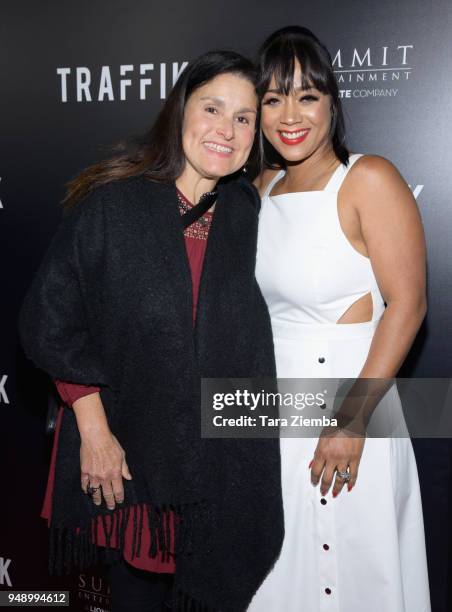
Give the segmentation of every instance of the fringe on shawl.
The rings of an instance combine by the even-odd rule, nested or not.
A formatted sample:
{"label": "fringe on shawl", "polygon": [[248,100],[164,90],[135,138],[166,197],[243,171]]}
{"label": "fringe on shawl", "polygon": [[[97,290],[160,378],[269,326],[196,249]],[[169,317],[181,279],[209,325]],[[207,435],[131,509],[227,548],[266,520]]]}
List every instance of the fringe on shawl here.
{"label": "fringe on shawl", "polygon": [[[107,560],[113,560],[122,556],[124,549],[126,532],[130,523],[132,523],[132,558],[141,557],[144,516],[146,512],[149,529],[150,541],[148,555],[153,558],[160,554],[162,561],[168,561],[172,555],[187,554],[192,553],[194,527],[197,522],[209,520],[210,512],[206,504],[200,502],[196,503],[158,505],[147,503],[135,504],[134,506],[118,507],[108,515],[102,514],[90,519],[89,523],[72,527],[64,525],[51,524],[49,530],[49,575],[69,574],[73,569],[83,570],[96,563],[99,559],[98,548],[103,547]],[[98,525],[104,534],[105,545],[98,542]],[[114,541],[112,546],[112,535],[114,535]]]}
{"label": "fringe on shawl", "polygon": [[219,612],[218,610],[211,607],[193,598],[189,595],[181,591],[176,591],[174,596],[170,603],[172,612]]}
{"label": "fringe on shawl", "polygon": [[[52,524],[49,529],[49,575],[56,575],[68,574],[75,569],[84,570],[100,561],[99,547],[105,551],[105,560],[112,562],[119,561],[123,555],[126,532],[131,521],[132,525],[132,559],[142,554],[143,521],[145,512],[148,520],[150,540],[148,555],[153,558],[160,554],[162,561],[168,561],[171,555],[191,554],[195,545],[193,541],[193,527],[200,521],[208,521],[211,516],[211,512],[207,504],[200,502],[180,505],[169,504],[158,506],[148,503],[143,503],[116,509],[107,515],[103,514],[91,519],[89,524],[73,528]],[[218,612],[217,610],[199,601],[180,589],[175,581],[170,608],[174,612]],[[103,533],[105,545],[98,542],[99,524]],[[113,532],[116,546],[112,546]],[[174,533],[171,538],[171,527]]]}

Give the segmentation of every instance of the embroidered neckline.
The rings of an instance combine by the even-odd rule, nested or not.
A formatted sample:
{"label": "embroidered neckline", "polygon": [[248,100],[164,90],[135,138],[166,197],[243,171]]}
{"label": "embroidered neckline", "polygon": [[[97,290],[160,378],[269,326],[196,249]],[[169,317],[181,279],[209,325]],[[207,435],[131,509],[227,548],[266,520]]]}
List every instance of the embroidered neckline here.
{"label": "embroidered neckline", "polygon": [[[212,221],[213,213],[207,211],[206,213],[184,230],[184,236],[203,240],[207,240]],[[177,187],[177,194],[180,214],[183,215],[193,207],[193,205],[184,195]]]}

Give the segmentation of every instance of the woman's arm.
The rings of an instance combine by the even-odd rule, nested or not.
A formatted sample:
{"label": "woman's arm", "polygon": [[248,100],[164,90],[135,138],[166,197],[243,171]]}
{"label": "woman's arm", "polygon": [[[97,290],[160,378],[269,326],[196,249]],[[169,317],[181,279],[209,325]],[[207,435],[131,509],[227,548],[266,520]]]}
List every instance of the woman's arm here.
{"label": "woman's arm", "polygon": [[[426,312],[425,238],[417,205],[406,183],[392,164],[383,158],[372,156],[366,156],[358,160],[350,172],[341,190],[341,196],[349,207],[358,215],[362,247],[367,251],[379,287],[387,306],[375,332],[367,358],[359,375],[358,383],[364,379],[390,379],[396,375],[410,348]],[[333,495],[337,495],[343,488],[344,482],[334,470],[346,471],[349,466],[351,478],[348,484],[350,490],[356,483],[359,465],[365,441],[365,437],[353,437],[340,431],[334,436],[320,437],[311,466],[311,479],[314,485],[321,481],[321,493],[326,494],[334,480]],[[380,386],[384,394],[385,382],[376,380],[367,406],[360,406],[361,414],[353,416],[365,424],[378,401]]]}
{"label": "woman's arm", "polygon": [[100,388],[96,386],[91,386],[83,385],[72,383],[67,382],[56,379],[54,382],[57,390],[63,402],[69,406],[72,406],[74,402],[80,398],[90,394],[99,392]]}
{"label": "woman's arm", "polygon": [[[345,209],[352,212],[359,221],[359,230],[354,237],[361,250],[369,256],[379,287],[387,306],[375,332],[367,358],[354,386],[355,398],[344,408],[344,423],[352,414],[355,418],[352,427],[365,428],[375,408],[388,389],[407,355],[426,312],[425,243],[422,225],[416,203],[407,185],[394,166],[385,159],[375,156],[365,156],[358,161],[350,172],[340,193]],[[361,407],[357,414],[355,408],[358,396],[362,398]]]}
{"label": "woman's arm", "polygon": [[100,505],[103,496],[109,509],[115,509],[115,503],[122,503],[124,499],[124,491],[122,481],[122,477],[130,480],[132,478],[125,459],[125,453],[115,437],[111,433],[99,392],[99,387],[76,384],[63,381],[55,380],[55,384],[60,395],[64,402],[73,409],[76,419],[81,441],[80,457],[81,463],[81,486],[84,492],[88,493],[88,486],[95,486],[102,485],[102,496],[99,489],[93,495],[93,501],[96,505]]}
{"label": "woman's arm", "polygon": [[[103,245],[104,231],[103,199],[111,187],[107,185],[89,195],[82,201],[61,222],[24,300],[19,317],[19,332],[26,355],[40,368],[50,374],[53,379],[72,381],[87,386],[110,386],[111,381],[103,360],[97,330],[102,311],[101,295],[96,289],[105,269]],[[125,453],[110,430],[100,394],[96,392],[77,399],[73,405],[81,440],[81,486],[86,493],[88,484],[93,488],[103,487],[93,494],[93,502],[100,505],[103,495],[109,508],[114,508],[115,501],[119,503],[124,499],[122,477],[131,478],[125,459]]]}
{"label": "woman's arm", "polygon": [[102,485],[102,491],[98,490],[93,495],[93,501],[96,505],[100,505],[103,497],[109,509],[115,509],[115,503],[122,503],[124,499],[124,491],[122,478],[132,479],[125,457],[125,452],[110,430],[103,405],[99,393],[91,393],[76,400],[72,405],[76,418],[81,440],[80,456],[81,466],[81,486],[84,492],[88,493],[87,486],[96,488]]}
{"label": "woman's arm", "polygon": [[83,385],[56,380],[54,380],[56,387],[63,401],[72,408],[76,417],[77,424],[81,438],[86,438],[99,436],[104,437],[110,432],[105,411],[101,401],[100,392],[99,387]]}
{"label": "woman's arm", "polygon": [[102,309],[100,293],[94,293],[92,288],[97,286],[104,273],[104,227],[103,204],[101,193],[94,192],[62,219],[27,293],[21,307],[18,320],[20,337],[25,353],[38,367],[50,374],[52,378],[88,385],[110,385],[104,366],[97,336],[95,331]]}
{"label": "woman's arm", "polygon": [[421,219],[415,200],[408,186],[394,166],[385,159],[375,156],[365,156],[357,162],[350,172],[347,193],[351,199],[350,203],[358,213],[362,235],[380,290],[387,306],[374,335],[369,353],[359,377],[371,378],[392,378],[397,374],[412,344],[426,313],[426,254],[425,241]]}

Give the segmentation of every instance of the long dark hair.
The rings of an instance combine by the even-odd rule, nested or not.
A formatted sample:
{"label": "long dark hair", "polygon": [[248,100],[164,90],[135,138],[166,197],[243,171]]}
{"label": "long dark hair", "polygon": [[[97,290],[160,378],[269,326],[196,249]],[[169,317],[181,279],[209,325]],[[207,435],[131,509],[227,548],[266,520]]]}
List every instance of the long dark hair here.
{"label": "long dark hair", "polygon": [[70,207],[94,188],[115,180],[142,175],[159,182],[173,182],[184,170],[185,159],[182,142],[182,129],[186,102],[192,93],[198,88],[221,74],[236,74],[248,80],[256,89],[257,83],[257,74],[252,62],[234,51],[217,50],[205,53],[188,65],[179,78],[172,90],[152,127],[142,136],[121,142],[114,147],[115,154],[110,158],[95,164],[85,169],[69,183],[67,193],[63,201],[66,207]]}
{"label": "long dark hair", "polygon": [[[331,95],[331,110],[332,118],[330,131],[334,153],[342,163],[348,164],[349,153],[345,143],[345,124],[338,86],[333,70],[331,57],[328,50],[309,29],[299,26],[288,26],[274,32],[266,39],[259,50],[257,60],[258,74],[258,93],[261,100],[268,88],[273,76],[281,93],[288,95],[295,85],[293,80],[295,64],[297,59],[302,68],[302,88],[308,88],[313,85],[322,93]],[[287,167],[285,161],[264,137],[260,130],[260,144],[259,148],[260,166],[278,169]]]}

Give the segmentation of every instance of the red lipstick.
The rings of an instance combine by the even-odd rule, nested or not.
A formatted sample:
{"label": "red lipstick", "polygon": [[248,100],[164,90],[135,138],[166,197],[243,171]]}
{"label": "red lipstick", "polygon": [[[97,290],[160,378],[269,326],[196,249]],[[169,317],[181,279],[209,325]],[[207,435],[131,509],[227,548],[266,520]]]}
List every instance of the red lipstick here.
{"label": "red lipstick", "polygon": [[[279,130],[278,133],[281,140],[284,144],[291,145],[295,145],[299,144],[305,140],[309,134],[309,129],[305,129],[303,130]],[[300,136],[295,138],[294,137],[288,138],[282,134],[295,134],[300,133]]]}

